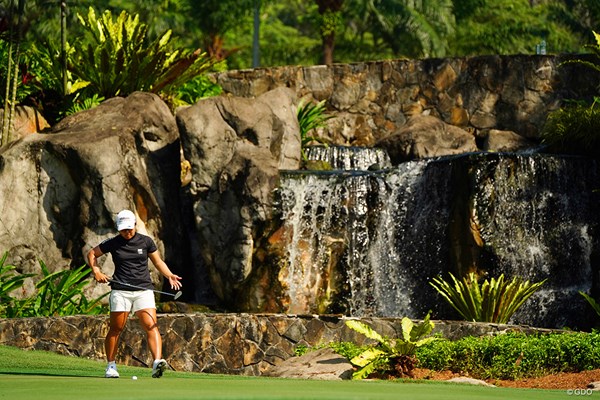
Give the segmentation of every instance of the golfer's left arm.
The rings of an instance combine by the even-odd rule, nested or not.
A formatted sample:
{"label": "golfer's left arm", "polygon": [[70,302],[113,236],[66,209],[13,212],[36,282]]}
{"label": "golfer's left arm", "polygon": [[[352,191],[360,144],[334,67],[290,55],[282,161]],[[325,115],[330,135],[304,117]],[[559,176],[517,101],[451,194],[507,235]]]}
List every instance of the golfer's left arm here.
{"label": "golfer's left arm", "polygon": [[161,258],[158,251],[148,254],[149,258],[157,269],[163,276],[169,280],[170,285],[173,290],[179,290],[182,286],[180,280],[182,279],[180,276],[173,274],[169,268],[166,264]]}

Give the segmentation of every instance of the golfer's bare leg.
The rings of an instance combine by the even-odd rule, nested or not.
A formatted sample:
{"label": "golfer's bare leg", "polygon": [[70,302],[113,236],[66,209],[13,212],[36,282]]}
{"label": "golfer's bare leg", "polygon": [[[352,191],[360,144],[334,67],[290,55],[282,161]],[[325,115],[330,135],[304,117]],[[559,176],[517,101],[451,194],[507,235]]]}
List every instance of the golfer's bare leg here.
{"label": "golfer's bare leg", "polygon": [[148,309],[143,309],[136,312],[136,314],[143,329],[146,331],[149,349],[155,361],[162,358],[162,339],[157,324],[156,309],[150,308]]}
{"label": "golfer's bare leg", "polygon": [[107,335],[105,339],[105,349],[107,360],[108,362],[115,361],[118,347],[118,343],[119,337],[125,326],[129,313],[127,312],[111,312],[110,315],[109,330]]}

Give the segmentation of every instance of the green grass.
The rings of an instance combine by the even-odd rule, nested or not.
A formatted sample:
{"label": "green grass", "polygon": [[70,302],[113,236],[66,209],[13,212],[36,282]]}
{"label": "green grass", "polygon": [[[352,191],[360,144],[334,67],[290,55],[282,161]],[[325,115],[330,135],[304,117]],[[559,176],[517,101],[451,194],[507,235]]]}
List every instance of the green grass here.
{"label": "green grass", "polygon": [[[527,389],[491,388],[435,382],[379,381],[324,381],[235,376],[167,371],[162,379],[152,379],[148,368],[119,366],[120,379],[103,379],[105,363],[81,358],[64,356],[42,351],[26,351],[12,347],[0,346],[0,399],[20,400],[25,399],[42,400],[53,400],[84,399],[88,400],[159,399],[163,400],[188,399],[363,399],[446,399],[450,400],[469,399],[565,399],[566,391],[558,391]],[[135,374],[139,380],[130,379]]]}

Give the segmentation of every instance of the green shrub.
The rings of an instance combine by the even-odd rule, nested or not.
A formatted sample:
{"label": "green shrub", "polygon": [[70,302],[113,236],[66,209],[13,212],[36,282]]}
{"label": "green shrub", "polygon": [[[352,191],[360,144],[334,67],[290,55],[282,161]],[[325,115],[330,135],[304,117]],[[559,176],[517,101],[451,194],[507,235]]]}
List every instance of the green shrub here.
{"label": "green shrub", "polygon": [[[15,96],[15,100],[18,105],[20,103],[26,98],[36,91],[39,85],[35,77],[37,66],[30,56],[31,52],[30,50],[25,52],[21,52],[18,72],[18,76]],[[8,72],[8,66],[5,60],[8,60],[10,49],[9,43],[0,37],[0,68],[0,101],[4,106],[6,91],[6,86],[11,84],[5,80],[10,75]]]}
{"label": "green shrub", "polygon": [[196,77],[185,83],[176,89],[176,101],[180,101],[179,105],[187,105],[194,104],[199,100],[203,98],[217,96],[223,92],[222,87],[210,80],[208,76],[204,75]]}
{"label": "green shrub", "polygon": [[107,295],[108,293],[90,301],[84,296],[83,291],[84,287],[90,283],[87,277],[90,271],[88,267],[84,265],[74,270],[63,270],[52,273],[49,272],[44,262],[39,261],[44,277],[36,286],[37,294],[34,301],[23,311],[29,316],[60,316],[82,314],[98,314],[106,312],[106,307],[100,304],[101,299]]}
{"label": "green shrub", "polygon": [[360,346],[352,342],[332,342],[327,345],[334,351],[334,352],[350,360],[357,356],[366,351],[369,346]]}
{"label": "green shrub", "polygon": [[[581,101],[570,101],[564,106],[548,115],[546,122],[540,133],[543,144],[547,145],[549,152],[586,155],[596,157],[600,156],[600,109],[596,106],[600,101],[600,97],[595,97],[591,105]],[[579,64],[596,73],[600,72],[600,35],[593,31],[596,43],[584,47],[590,49],[595,59],[591,61],[580,59],[574,59],[563,62],[559,66],[571,64]]]}
{"label": "green shrub", "polygon": [[474,273],[471,273],[460,281],[450,274],[453,284],[440,278],[435,278],[430,283],[460,314],[464,318],[469,321],[484,322],[507,323],[510,318],[525,301],[542,286],[545,280],[537,283],[531,283],[515,276],[511,281],[505,281],[503,273],[498,279],[492,278],[489,282],[487,279],[480,285]]}
{"label": "green shrub", "polygon": [[543,143],[548,146],[550,152],[572,154],[586,155],[596,157],[600,156],[600,108],[597,106],[600,101],[600,97],[595,97],[591,107],[580,103],[572,103],[550,113],[549,114],[540,135]]}
{"label": "green shrub", "polygon": [[16,268],[15,266],[6,264],[6,260],[8,256],[8,252],[5,252],[0,259],[0,317],[6,315],[8,307],[13,299],[10,294],[12,291],[22,287],[25,279],[28,277],[33,276],[33,274],[19,274],[15,272]]}
{"label": "green shrub", "polygon": [[436,370],[449,370],[466,374],[481,379],[511,379],[541,376],[561,372],[576,372],[600,368],[600,335],[596,333],[586,333],[542,334],[528,335],[521,333],[508,333],[503,335],[480,337],[468,337],[455,341],[435,341],[417,349],[417,357],[420,367]]}

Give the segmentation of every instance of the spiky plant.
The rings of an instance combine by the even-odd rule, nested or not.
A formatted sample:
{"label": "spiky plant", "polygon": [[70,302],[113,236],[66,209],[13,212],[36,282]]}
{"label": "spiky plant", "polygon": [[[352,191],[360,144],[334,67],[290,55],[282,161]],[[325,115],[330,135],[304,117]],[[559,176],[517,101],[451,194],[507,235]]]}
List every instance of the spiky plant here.
{"label": "spiky plant", "polygon": [[430,283],[443,297],[467,321],[482,322],[507,323],[513,314],[523,305],[525,301],[543,285],[546,280],[535,283],[516,277],[509,281],[505,280],[504,274],[490,280],[485,280],[480,284],[474,273],[470,273],[459,281],[454,275],[450,274],[452,283],[440,278],[434,278]]}
{"label": "spiky plant", "polygon": [[579,291],[579,294],[583,296],[590,305],[599,316],[600,316],[600,305],[594,298],[587,294],[581,291]]}
{"label": "spiky plant", "polygon": [[89,90],[107,99],[118,95],[124,96],[139,90],[157,93],[167,92],[210,69],[214,65],[214,61],[201,52],[188,52],[171,48],[171,31],[168,31],[151,43],[147,43],[148,26],[140,22],[138,15],[128,15],[124,10],[115,20],[108,9],[99,18],[90,6],[87,17],[78,15],[79,21],[86,30],[88,41],[87,47],[83,52],[76,47],[69,66],[70,71],[78,78],[89,83]]}
{"label": "spiky plant", "polygon": [[315,136],[308,135],[315,129],[326,126],[326,121],[334,117],[326,114],[325,103],[325,99],[317,103],[307,102],[301,101],[297,110],[297,117],[299,125],[301,138],[301,153],[303,160],[307,161],[307,157],[305,153],[304,148],[312,142],[316,142],[326,144],[323,140]]}
{"label": "spiky plant", "polygon": [[7,264],[6,261],[8,257],[8,252],[5,252],[1,258],[0,256],[0,317],[4,317],[8,304],[12,299],[10,293],[14,290],[21,288],[25,279],[34,275],[32,274],[20,274],[16,272],[16,267],[12,265]]}

